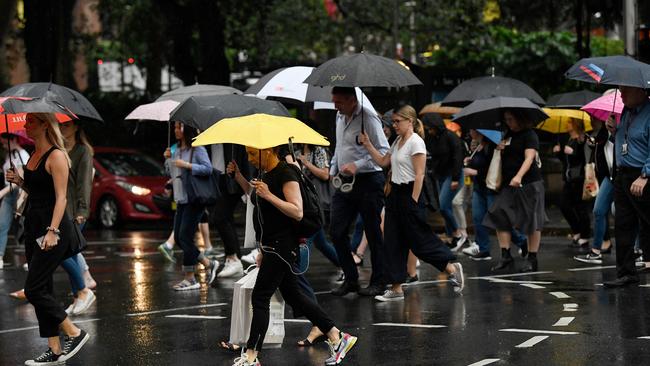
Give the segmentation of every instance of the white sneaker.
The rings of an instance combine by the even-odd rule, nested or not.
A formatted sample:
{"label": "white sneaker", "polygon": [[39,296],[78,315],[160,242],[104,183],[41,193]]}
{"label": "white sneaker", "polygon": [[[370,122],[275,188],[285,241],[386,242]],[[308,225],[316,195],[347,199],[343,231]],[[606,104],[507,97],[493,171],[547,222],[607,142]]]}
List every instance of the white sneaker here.
{"label": "white sneaker", "polygon": [[73,315],[74,305],[75,305],[74,302],[68,306],[65,310],[66,314],[71,315]]}
{"label": "white sneaker", "polygon": [[23,266],[22,266],[25,271],[28,271],[29,269],[28,267],[28,263],[24,263]]}
{"label": "white sneaker", "polygon": [[224,268],[217,275],[218,278],[239,277],[243,276],[243,263],[239,260],[234,260],[230,259],[225,261]]}
{"label": "white sneaker", "polygon": [[242,261],[248,264],[254,264],[256,263],[256,259],[259,252],[259,250],[257,249],[253,249],[249,254],[241,257],[241,261]]}
{"label": "white sneaker", "polygon": [[418,258],[416,261],[416,268],[419,268],[421,265],[421,263]]}
{"label": "white sneaker", "polygon": [[77,300],[73,309],[73,314],[75,315],[79,315],[87,311],[91,305],[95,302],[96,298],[96,297],[93,291],[89,291],[88,295],[87,295],[85,300],[83,300],[77,299]]}
{"label": "white sneaker", "polygon": [[472,242],[469,247],[466,248],[462,250],[463,254],[470,256],[474,256],[478,254],[480,251],[478,244],[476,242]]}
{"label": "white sneaker", "polygon": [[375,300],[382,302],[399,301],[404,300],[404,293],[402,292],[396,292],[392,290],[388,289],[381,295],[379,295],[375,296]]}
{"label": "white sneaker", "polygon": [[0,269],[3,269],[4,265],[3,258],[3,256],[0,256]]}
{"label": "white sneaker", "polygon": [[455,253],[459,251],[462,247],[468,240],[468,236],[461,236],[459,237],[454,237],[450,245],[450,249]]}

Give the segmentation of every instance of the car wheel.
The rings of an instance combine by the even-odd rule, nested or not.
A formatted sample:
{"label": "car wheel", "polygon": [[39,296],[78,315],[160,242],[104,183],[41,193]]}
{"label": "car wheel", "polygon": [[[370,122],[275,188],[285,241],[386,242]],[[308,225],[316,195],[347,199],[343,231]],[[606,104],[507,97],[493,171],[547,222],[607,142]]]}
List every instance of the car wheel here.
{"label": "car wheel", "polygon": [[119,207],[116,200],[113,197],[109,196],[102,200],[98,207],[97,215],[101,224],[103,228],[110,229],[114,228],[118,225],[119,221]]}

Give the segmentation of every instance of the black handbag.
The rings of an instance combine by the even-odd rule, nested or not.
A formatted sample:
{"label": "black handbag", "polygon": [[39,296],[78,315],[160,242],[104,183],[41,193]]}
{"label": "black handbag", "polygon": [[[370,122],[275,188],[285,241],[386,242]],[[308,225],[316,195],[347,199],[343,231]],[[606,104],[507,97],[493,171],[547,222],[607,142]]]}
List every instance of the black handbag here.
{"label": "black handbag", "polygon": [[80,226],[75,222],[71,222],[72,229],[72,233],[70,233],[70,239],[71,243],[70,244],[71,256],[78,254],[85,250],[87,246],[87,241],[81,231]]}
{"label": "black handbag", "polygon": [[[215,204],[220,195],[219,186],[219,179],[220,173],[217,169],[212,169],[211,173],[205,176],[193,175],[189,169],[183,169],[183,180],[189,204],[209,206]],[[190,157],[190,163],[192,160],[194,147],[192,150]]]}

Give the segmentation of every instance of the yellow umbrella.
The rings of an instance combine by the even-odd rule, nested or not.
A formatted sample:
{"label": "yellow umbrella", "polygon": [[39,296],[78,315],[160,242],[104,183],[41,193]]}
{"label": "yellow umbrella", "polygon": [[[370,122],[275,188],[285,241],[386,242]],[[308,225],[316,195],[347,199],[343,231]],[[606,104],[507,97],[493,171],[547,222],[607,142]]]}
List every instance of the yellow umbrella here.
{"label": "yellow umbrella", "polygon": [[263,114],[254,114],[240,117],[222,119],[197,136],[191,146],[198,146],[223,143],[229,143],[243,145],[259,149],[266,149],[289,143],[289,139],[294,143],[300,143],[327,146],[331,145],[324,137],[297,119],[290,117],[286,117]]}
{"label": "yellow umbrella", "polygon": [[543,108],[543,110],[550,118],[545,120],[536,126],[537,128],[551,133],[558,134],[568,132],[568,122],[572,119],[582,120],[585,127],[585,131],[591,131],[592,129],[590,116],[585,111],[570,109],[561,109]]}

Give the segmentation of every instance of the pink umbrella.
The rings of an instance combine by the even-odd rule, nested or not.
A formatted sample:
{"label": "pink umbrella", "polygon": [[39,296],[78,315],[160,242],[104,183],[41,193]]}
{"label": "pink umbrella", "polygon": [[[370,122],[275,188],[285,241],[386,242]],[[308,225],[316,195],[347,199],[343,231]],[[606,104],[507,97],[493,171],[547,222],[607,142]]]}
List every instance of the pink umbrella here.
{"label": "pink umbrella", "polygon": [[613,93],[611,93],[598,98],[583,106],[581,109],[585,111],[594,117],[604,121],[606,121],[613,113],[616,117],[617,123],[620,123],[621,114],[624,106],[619,91],[617,90]]}

